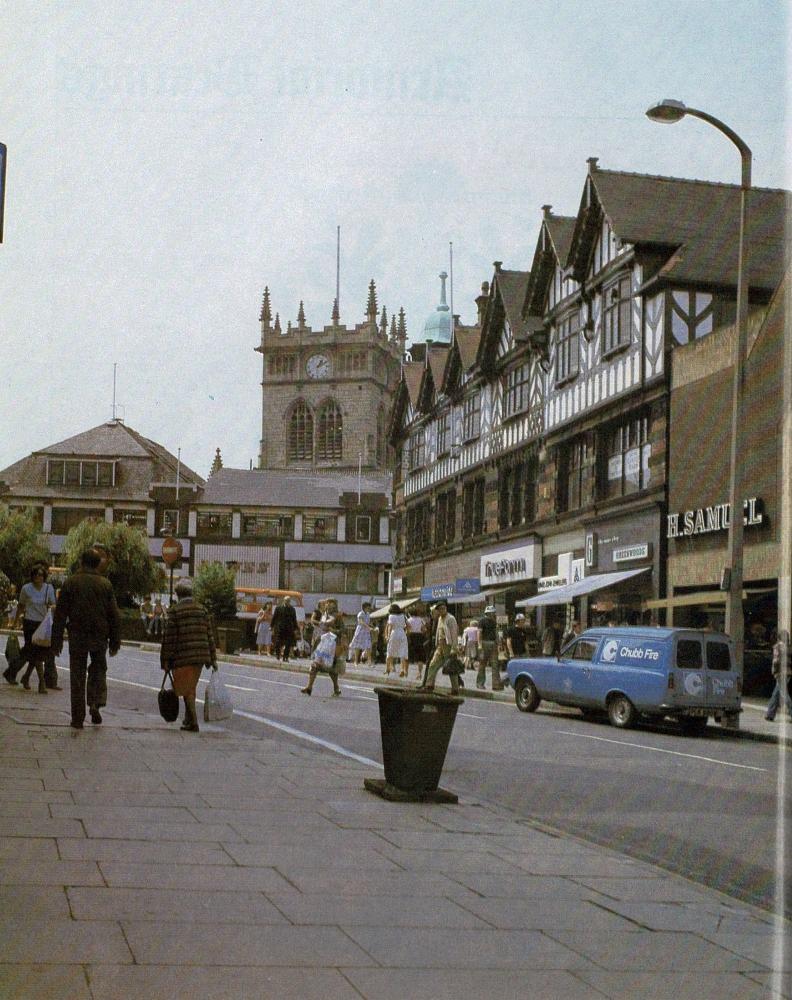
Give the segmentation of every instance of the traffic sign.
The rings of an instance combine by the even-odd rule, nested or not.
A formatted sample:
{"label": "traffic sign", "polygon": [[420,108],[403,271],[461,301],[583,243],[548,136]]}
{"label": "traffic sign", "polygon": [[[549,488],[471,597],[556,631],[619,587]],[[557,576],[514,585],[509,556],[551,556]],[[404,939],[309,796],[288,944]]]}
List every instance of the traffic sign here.
{"label": "traffic sign", "polygon": [[166,565],[172,566],[182,558],[183,551],[181,542],[177,539],[169,537],[163,541],[162,548],[162,558]]}

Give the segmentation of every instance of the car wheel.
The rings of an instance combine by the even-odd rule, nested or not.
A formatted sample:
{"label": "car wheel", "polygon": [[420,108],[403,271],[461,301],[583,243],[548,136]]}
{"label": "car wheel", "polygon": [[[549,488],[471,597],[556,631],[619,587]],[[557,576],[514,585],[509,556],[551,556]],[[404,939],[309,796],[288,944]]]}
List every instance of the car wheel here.
{"label": "car wheel", "polygon": [[611,724],[617,728],[628,728],[633,725],[636,719],[637,715],[635,708],[629,699],[623,695],[615,695],[608,701],[608,717]]}
{"label": "car wheel", "polygon": [[517,682],[515,689],[515,698],[516,704],[519,710],[525,712],[535,712],[540,703],[540,698],[535,686],[532,681],[526,678],[520,678]]}
{"label": "car wheel", "polygon": [[694,737],[703,735],[707,727],[708,717],[682,717],[679,721],[682,733],[686,736]]}

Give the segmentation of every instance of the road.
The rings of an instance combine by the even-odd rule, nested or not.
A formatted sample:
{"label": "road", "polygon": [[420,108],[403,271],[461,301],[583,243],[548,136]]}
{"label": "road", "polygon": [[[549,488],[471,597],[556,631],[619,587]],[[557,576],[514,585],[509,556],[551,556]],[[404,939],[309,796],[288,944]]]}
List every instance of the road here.
{"label": "road", "polygon": [[[578,713],[546,706],[532,716],[518,712],[515,705],[472,699],[459,709],[442,783],[459,794],[504,805],[521,818],[529,818],[667,868],[741,899],[772,908],[775,877],[776,794],[779,762],[788,753],[771,744],[741,740],[712,728],[704,738],[684,738],[668,727],[639,728],[621,732],[603,723],[584,721]],[[299,694],[306,675],[243,665],[221,664],[224,681],[231,687],[238,711],[232,725],[251,734],[271,735],[275,726],[288,739],[309,739],[366,760],[381,762],[378,704],[372,683],[343,679],[343,698],[330,698],[330,679],[320,676],[311,698]],[[113,705],[156,713],[155,690],[159,689],[161,674],[157,654],[126,648],[110,662],[110,700]],[[787,878],[786,900],[792,900],[792,886]]]}

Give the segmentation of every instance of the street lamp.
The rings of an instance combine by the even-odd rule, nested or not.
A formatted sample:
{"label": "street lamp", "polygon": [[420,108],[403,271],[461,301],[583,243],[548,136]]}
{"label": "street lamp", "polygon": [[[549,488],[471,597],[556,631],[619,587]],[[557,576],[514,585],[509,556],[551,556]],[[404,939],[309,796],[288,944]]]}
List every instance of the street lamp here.
{"label": "street lamp", "polygon": [[743,390],[747,335],[748,291],[744,262],[746,222],[748,197],[751,186],[751,150],[735,132],[721,121],[708,113],[688,107],[676,100],[662,100],[648,109],[645,114],[652,120],[661,123],[676,123],[686,116],[698,118],[712,125],[730,139],[740,152],[742,167],[738,257],[736,328],[734,361],[729,490],[730,515],[728,537],[726,574],[724,580],[728,579],[725,630],[734,640],[737,658],[741,671],[743,664],[744,622],[742,600],[743,578],[743,513],[741,445],[741,434],[743,423]]}

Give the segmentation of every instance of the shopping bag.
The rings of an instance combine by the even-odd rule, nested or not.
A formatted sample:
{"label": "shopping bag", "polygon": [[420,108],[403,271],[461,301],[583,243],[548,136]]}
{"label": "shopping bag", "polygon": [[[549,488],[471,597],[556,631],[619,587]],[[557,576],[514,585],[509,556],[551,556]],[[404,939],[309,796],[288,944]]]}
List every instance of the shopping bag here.
{"label": "shopping bag", "polygon": [[8,636],[5,648],[5,657],[8,663],[8,666],[11,671],[17,670],[21,655],[21,651],[18,638],[14,633]]}
{"label": "shopping bag", "polygon": [[34,632],[31,640],[33,645],[41,647],[50,647],[51,643],[52,629],[53,621],[51,611],[47,611],[46,616]]}
{"label": "shopping bag", "polygon": [[204,706],[204,721],[208,722],[223,721],[231,718],[233,714],[233,705],[230,694],[219,675],[219,671],[213,670],[205,693]]}
{"label": "shopping bag", "polygon": [[314,652],[313,657],[314,661],[322,668],[326,670],[332,670],[334,662],[337,638],[333,632],[327,632],[321,638]]}
{"label": "shopping bag", "polygon": [[172,687],[168,688],[165,687],[166,681],[170,680],[172,685],[172,676],[170,670],[164,672],[161,688],[158,694],[158,705],[160,714],[166,722],[173,722],[177,720],[179,715],[179,699]]}

